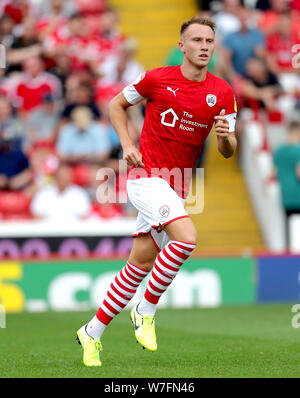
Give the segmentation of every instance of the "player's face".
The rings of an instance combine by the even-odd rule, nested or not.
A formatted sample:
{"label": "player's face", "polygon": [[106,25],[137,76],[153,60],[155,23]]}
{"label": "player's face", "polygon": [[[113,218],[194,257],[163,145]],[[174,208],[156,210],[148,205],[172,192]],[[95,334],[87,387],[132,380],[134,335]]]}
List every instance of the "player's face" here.
{"label": "player's face", "polygon": [[182,40],[179,43],[179,49],[183,52],[186,59],[197,67],[203,67],[207,66],[211,59],[215,46],[215,37],[214,33],[210,27],[205,25],[194,23],[189,26],[183,34]]}

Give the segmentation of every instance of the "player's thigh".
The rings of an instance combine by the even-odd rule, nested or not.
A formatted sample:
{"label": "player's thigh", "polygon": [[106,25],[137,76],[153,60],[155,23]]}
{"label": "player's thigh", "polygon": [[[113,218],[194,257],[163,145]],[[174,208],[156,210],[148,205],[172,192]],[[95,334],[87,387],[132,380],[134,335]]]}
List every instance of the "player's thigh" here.
{"label": "player's thigh", "polygon": [[171,240],[175,240],[180,241],[196,244],[197,242],[197,232],[195,227],[190,217],[185,217],[178,219],[171,222],[164,226],[164,230],[168,235]]}
{"label": "player's thigh", "polygon": [[158,250],[155,245],[151,237],[149,233],[136,236],[133,240],[133,244],[128,261],[134,265],[148,271],[152,269],[154,262],[158,253]]}

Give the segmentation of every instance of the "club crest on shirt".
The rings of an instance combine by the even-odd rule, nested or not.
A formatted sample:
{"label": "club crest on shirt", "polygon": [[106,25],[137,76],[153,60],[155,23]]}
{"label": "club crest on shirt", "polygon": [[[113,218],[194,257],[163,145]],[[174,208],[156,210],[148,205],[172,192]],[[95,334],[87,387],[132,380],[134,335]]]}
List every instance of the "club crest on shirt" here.
{"label": "club crest on shirt", "polygon": [[168,205],[164,205],[160,207],[159,211],[160,215],[164,217],[168,217],[168,216],[170,212],[169,206]]}
{"label": "club crest on shirt", "polygon": [[206,101],[209,106],[211,107],[215,105],[217,101],[217,97],[216,96],[212,94],[208,94],[206,97]]}

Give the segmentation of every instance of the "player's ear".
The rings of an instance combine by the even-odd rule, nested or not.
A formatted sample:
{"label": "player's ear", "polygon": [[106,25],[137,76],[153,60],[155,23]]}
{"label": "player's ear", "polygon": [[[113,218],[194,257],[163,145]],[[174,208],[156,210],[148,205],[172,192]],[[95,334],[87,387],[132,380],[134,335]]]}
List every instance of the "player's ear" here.
{"label": "player's ear", "polygon": [[178,45],[180,50],[180,51],[184,53],[184,45],[183,41],[179,41]]}

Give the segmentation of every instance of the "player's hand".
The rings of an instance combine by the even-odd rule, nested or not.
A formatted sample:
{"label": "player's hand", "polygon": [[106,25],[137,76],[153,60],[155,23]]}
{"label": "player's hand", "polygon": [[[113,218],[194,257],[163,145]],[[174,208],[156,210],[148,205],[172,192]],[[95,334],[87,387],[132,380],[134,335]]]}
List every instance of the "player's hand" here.
{"label": "player's hand", "polygon": [[224,139],[228,139],[229,135],[230,135],[229,130],[229,123],[226,119],[224,115],[225,115],[225,109],[222,109],[219,115],[214,117],[215,121],[215,127],[216,135],[221,137]]}
{"label": "player's hand", "polygon": [[133,145],[132,146],[124,148],[123,149],[123,159],[127,161],[128,165],[132,165],[137,166],[144,167],[144,165],[142,161],[142,156],[138,149]]}

